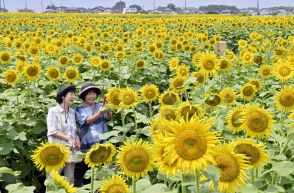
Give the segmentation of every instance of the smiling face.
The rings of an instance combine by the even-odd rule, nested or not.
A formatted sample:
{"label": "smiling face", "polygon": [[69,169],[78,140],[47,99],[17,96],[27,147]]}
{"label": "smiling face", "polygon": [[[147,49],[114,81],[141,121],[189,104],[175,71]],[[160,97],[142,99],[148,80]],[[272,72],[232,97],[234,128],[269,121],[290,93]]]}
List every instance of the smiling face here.
{"label": "smiling face", "polygon": [[68,107],[72,105],[74,101],[75,96],[75,92],[73,91],[69,91],[71,92],[67,92],[65,96],[62,97],[63,101],[66,107],[67,105]]}
{"label": "smiling face", "polygon": [[95,89],[92,89],[88,90],[84,97],[83,101],[85,105],[91,105],[95,103],[97,99],[98,95],[97,97],[97,93]]}

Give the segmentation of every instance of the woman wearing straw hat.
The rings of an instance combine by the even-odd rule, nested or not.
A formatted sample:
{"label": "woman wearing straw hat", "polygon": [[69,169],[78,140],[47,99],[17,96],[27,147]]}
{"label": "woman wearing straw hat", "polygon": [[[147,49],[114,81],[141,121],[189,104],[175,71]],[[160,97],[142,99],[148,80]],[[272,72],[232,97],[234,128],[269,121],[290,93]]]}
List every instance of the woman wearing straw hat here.
{"label": "woman wearing straw hat", "polygon": [[75,115],[75,110],[69,107],[73,104],[74,99],[76,87],[73,85],[63,85],[57,93],[56,98],[57,105],[51,108],[50,107],[47,117],[47,127],[48,131],[47,134],[49,142],[58,143],[62,144],[69,147],[71,149],[70,162],[66,164],[64,170],[64,174],[68,179],[70,183],[74,183],[74,173],[75,163],[79,161],[77,158],[77,152],[80,148],[80,142],[79,137],[77,133],[77,129]]}
{"label": "woman wearing straw hat", "polygon": [[[79,131],[81,143],[81,152],[86,153],[94,144],[99,143],[104,143],[99,139],[98,135],[108,132],[107,126],[107,122],[112,118],[112,112],[109,110],[103,110],[103,104],[96,102],[98,97],[101,93],[101,89],[94,84],[95,83],[90,82],[86,82],[81,88],[81,90],[79,94],[79,98],[82,99],[82,105],[76,108],[76,119],[79,126]],[[83,186],[83,177],[88,168],[84,162],[80,162],[77,166],[76,171],[76,186]]]}

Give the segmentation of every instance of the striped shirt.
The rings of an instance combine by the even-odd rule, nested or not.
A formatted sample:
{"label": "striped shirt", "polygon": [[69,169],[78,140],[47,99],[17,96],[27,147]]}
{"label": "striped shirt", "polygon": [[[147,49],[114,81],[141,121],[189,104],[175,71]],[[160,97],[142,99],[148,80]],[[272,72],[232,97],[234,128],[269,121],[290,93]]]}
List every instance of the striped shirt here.
{"label": "striped shirt", "polygon": [[99,109],[102,105],[102,103],[95,103],[95,104],[88,106],[78,106],[76,109],[76,118],[79,128],[79,132],[81,139],[81,152],[86,153],[94,144],[98,143],[102,143],[104,142],[99,139],[98,135],[106,133],[108,131],[107,124],[107,118],[106,114],[105,114],[92,123],[90,124],[87,123],[87,118],[90,116],[94,115]]}

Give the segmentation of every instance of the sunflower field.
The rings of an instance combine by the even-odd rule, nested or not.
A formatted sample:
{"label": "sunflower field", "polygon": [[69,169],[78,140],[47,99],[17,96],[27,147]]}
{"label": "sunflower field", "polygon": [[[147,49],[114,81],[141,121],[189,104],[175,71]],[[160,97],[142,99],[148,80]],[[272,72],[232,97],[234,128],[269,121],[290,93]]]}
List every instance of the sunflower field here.
{"label": "sunflower field", "polygon": [[[294,16],[274,16],[182,15],[138,15],[56,14],[0,13],[0,158],[0,192],[42,192],[42,187],[46,186],[46,192],[151,193],[218,193],[264,193],[294,193],[294,22]],[[109,123],[109,132],[98,136],[106,143],[94,145],[88,153],[79,155],[90,168],[84,176],[92,182],[79,188],[72,185],[58,172],[68,160],[69,149],[59,144],[51,144],[47,142],[46,116],[49,108],[55,105],[55,98],[57,90],[66,83],[77,85],[78,89],[86,81],[92,81],[102,89],[101,102],[106,95],[107,107],[113,111],[113,118]],[[75,105],[82,103],[76,98]]]}

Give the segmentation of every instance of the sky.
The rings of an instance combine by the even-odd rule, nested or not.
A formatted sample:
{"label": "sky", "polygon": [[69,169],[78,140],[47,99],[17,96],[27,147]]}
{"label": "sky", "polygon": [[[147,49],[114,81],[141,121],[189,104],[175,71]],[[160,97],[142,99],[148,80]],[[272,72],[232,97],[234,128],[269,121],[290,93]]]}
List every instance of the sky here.
{"label": "sky", "polygon": [[[256,0],[186,0],[187,7],[196,7],[203,6],[211,4],[226,5],[231,5],[235,6],[239,8],[256,7]],[[92,8],[96,6],[111,7],[119,0],[51,0],[51,2],[58,6],[79,7]],[[294,7],[294,0],[259,0],[260,8],[276,6],[290,6]],[[42,9],[41,2],[43,2],[43,8],[50,4],[50,0],[26,0],[27,2],[28,8],[32,9],[37,12],[40,12]],[[25,0],[5,0],[5,7],[10,11],[18,11],[16,10],[25,7]],[[137,4],[141,6],[146,10],[153,9],[153,0],[121,0],[125,2],[127,7],[133,4]],[[185,3],[185,0],[155,0],[155,7],[161,6],[165,6],[169,3],[173,3],[178,7],[184,7]],[[3,0],[2,1],[1,5],[3,8]]]}

